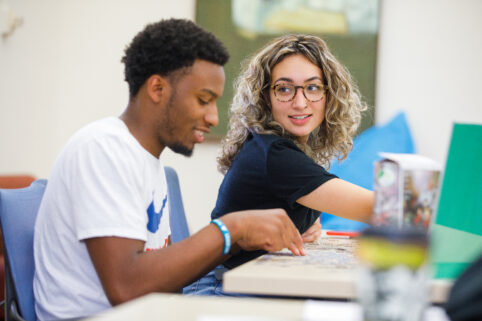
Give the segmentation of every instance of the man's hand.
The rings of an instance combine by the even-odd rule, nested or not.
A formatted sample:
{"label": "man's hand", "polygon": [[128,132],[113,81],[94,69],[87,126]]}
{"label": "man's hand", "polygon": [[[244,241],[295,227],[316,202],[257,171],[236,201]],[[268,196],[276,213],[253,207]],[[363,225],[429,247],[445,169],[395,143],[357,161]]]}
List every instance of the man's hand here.
{"label": "man's hand", "polygon": [[321,235],[321,227],[320,218],[318,218],[309,229],[302,234],[302,239],[304,243],[309,243],[316,242],[319,238]]}
{"label": "man's hand", "polygon": [[230,231],[234,242],[244,250],[256,250],[260,249],[272,252],[287,248],[295,255],[305,255],[302,239],[298,231],[284,210],[280,209],[272,209],[268,210],[258,210],[242,211],[228,214],[220,218],[226,225]]}

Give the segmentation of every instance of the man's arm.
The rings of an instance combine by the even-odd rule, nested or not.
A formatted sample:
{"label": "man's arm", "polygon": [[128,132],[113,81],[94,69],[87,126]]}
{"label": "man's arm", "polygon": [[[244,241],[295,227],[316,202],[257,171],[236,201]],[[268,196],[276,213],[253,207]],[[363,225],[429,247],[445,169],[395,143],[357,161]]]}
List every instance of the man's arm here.
{"label": "man's arm", "polygon": [[374,193],[366,189],[340,179],[335,178],[326,182],[310,193],[298,199],[297,202],[300,204],[313,209],[346,218],[367,223],[371,220],[374,202]]}
{"label": "man's arm", "polygon": [[[176,291],[203,275],[228,258],[228,255],[221,256],[224,245],[224,238],[217,226],[211,224],[194,235],[180,242],[159,250],[144,252],[144,241],[115,237],[106,237],[90,238],[85,241],[92,261],[108,298],[113,306],[151,292],[171,292]],[[296,255],[304,255],[301,236],[294,225],[284,211],[279,209],[235,212],[225,215],[221,219],[227,227],[230,232],[233,244],[247,250],[261,249],[269,251],[277,251],[287,247]]]}

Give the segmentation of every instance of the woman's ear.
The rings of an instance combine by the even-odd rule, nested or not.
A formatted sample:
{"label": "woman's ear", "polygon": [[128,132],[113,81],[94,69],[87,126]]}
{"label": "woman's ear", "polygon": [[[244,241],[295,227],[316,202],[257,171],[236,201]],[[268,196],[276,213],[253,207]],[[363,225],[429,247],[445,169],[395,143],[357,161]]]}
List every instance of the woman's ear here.
{"label": "woman's ear", "polygon": [[149,77],[146,82],[148,95],[153,102],[155,103],[159,103],[164,95],[166,95],[167,85],[168,84],[165,78],[159,75],[156,74]]}

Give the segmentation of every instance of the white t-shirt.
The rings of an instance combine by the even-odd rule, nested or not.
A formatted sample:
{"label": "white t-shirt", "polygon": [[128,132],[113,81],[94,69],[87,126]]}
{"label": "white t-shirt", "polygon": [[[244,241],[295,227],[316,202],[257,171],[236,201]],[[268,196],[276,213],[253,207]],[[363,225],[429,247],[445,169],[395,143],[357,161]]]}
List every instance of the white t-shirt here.
{"label": "white t-shirt", "polygon": [[90,258],[84,240],[93,237],[113,236],[146,241],[144,251],[165,247],[170,233],[166,178],[161,161],[145,150],[132,135],[122,120],[113,117],[97,121],[88,125],[75,134],[61,153],[54,166],[41,204],[35,226],[34,243],[35,266],[34,291],[36,302],[36,313],[40,320],[75,318],[93,315],[111,307]]}

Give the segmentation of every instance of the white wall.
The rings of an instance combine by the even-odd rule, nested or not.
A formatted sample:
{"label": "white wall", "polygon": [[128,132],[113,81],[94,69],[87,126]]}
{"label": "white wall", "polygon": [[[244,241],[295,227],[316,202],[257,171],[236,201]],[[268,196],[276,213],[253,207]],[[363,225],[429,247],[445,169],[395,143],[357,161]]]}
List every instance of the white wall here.
{"label": "white wall", "polygon": [[376,118],[377,123],[384,122],[399,110],[405,110],[410,124],[418,153],[425,155],[445,164],[453,122],[466,122],[482,124],[482,0],[385,0],[383,4],[381,14],[377,73]]}
{"label": "white wall", "polygon": [[[167,16],[194,18],[194,0],[162,0],[104,0],[100,1],[92,0],[8,0],[9,5],[24,19],[23,25],[10,37],[0,43],[0,174],[31,173],[38,177],[47,177],[58,153],[72,133],[88,122],[109,115],[119,115],[127,104],[128,95],[120,61],[124,47],[145,24]],[[444,163],[452,122],[456,120],[482,123],[482,105],[480,95],[482,68],[482,1],[476,0],[382,0],[377,78],[377,122],[384,122],[399,110],[406,110],[419,153]],[[208,222],[222,177],[216,170],[215,160],[218,150],[217,144],[203,144],[197,147],[191,160],[168,151],[162,157],[165,164],[176,168],[180,177],[185,206],[192,233]]]}

